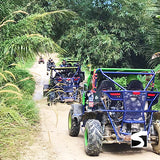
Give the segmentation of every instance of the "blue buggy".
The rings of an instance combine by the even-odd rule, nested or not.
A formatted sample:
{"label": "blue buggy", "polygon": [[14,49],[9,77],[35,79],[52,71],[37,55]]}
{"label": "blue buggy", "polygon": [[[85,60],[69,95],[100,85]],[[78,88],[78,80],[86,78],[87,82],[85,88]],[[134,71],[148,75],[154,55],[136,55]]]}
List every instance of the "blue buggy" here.
{"label": "blue buggy", "polygon": [[51,67],[50,70],[50,81],[49,85],[44,85],[43,93],[47,96],[48,104],[49,105],[53,103],[60,102],[72,102],[76,101],[80,103],[81,103],[81,91],[82,87],[80,87],[80,83],[84,80],[84,72],[82,72],[80,66],[69,66],[65,67]]}
{"label": "blue buggy", "polygon": [[71,107],[68,118],[68,128],[70,136],[78,136],[80,127],[84,127],[84,136],[85,152],[89,155],[94,156],[98,155],[102,150],[102,144],[105,143],[125,143],[130,144],[132,148],[136,148],[147,147],[147,143],[151,143],[154,152],[160,154],[160,122],[157,117],[159,116],[159,112],[157,110],[153,110],[153,105],[158,104],[159,92],[154,90],[155,72],[150,69],[146,69],[106,68],[99,68],[91,72],[87,84],[84,85],[84,90],[83,95],[82,104],[72,104]]}

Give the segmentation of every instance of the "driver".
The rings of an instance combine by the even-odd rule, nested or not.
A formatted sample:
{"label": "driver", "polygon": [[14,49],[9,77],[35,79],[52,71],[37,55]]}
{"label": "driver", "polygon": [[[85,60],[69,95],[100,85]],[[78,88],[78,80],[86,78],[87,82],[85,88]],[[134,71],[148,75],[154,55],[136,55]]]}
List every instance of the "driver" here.
{"label": "driver", "polygon": [[62,67],[66,67],[67,66],[65,58],[62,62],[63,63],[59,66]]}
{"label": "driver", "polygon": [[54,63],[53,59],[50,60],[50,65],[53,67],[55,67],[55,61]]}

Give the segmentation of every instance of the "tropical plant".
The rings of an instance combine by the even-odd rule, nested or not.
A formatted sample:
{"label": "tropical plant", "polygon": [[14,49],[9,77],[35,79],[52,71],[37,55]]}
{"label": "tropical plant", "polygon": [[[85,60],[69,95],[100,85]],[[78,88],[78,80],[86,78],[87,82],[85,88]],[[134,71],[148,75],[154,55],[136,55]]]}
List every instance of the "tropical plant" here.
{"label": "tropical plant", "polygon": [[[152,13],[148,9],[151,5],[150,0],[145,0],[141,1],[137,0],[115,0],[105,1],[93,0],[87,1],[81,0],[79,1],[71,1],[68,5],[65,3],[66,7],[71,9],[79,14],[80,18],[73,20],[71,24],[71,29],[66,31],[66,34],[63,35],[59,41],[59,43],[62,47],[68,51],[70,56],[81,58],[84,61],[89,59],[92,64],[97,66],[120,67],[126,67],[143,68],[147,67],[147,54],[150,55],[152,54],[154,50],[151,46],[153,45],[153,37],[150,31],[150,28],[153,28],[153,21],[151,17]],[[68,54],[63,54],[66,56]]]}
{"label": "tropical plant", "polygon": [[[52,52],[54,51],[62,53],[66,51],[61,48],[51,39],[43,36],[44,35],[39,34],[41,25],[38,29],[37,27],[38,21],[45,19],[43,18],[49,16],[50,16],[49,19],[57,19],[68,18],[72,16],[75,16],[75,13],[71,11],[66,10],[62,10],[49,12],[45,12],[41,14],[37,14],[27,15],[29,14],[28,13],[21,10],[13,12],[14,14],[15,15],[19,13],[24,13],[28,16],[16,21],[14,24],[15,20],[7,20],[3,22],[3,20],[2,20],[0,28],[1,28],[1,33],[0,31],[1,36],[0,40],[3,42],[0,45],[1,56],[3,60],[1,65],[5,65],[2,63],[4,63],[8,62],[10,65],[11,61],[13,63],[16,59],[16,57],[20,57],[24,59],[26,59],[30,57],[33,57],[35,53],[36,54],[48,52]],[[14,15],[10,18],[15,19]],[[45,23],[42,25],[45,26]],[[8,23],[11,22],[10,24]],[[6,33],[7,30],[7,35]]]}
{"label": "tropical plant", "polygon": [[[71,18],[76,15],[74,12],[67,10],[58,10],[50,11],[46,12],[42,6],[45,0],[28,0],[21,2],[17,0],[13,1],[9,0],[4,1],[0,3],[0,7],[2,12],[0,12],[0,59],[1,57],[0,65],[2,69],[0,71],[0,151],[0,159],[6,159],[12,157],[12,159],[17,159],[17,154],[20,148],[30,134],[29,132],[33,130],[35,123],[39,121],[38,115],[38,111],[32,99],[32,95],[35,87],[35,83],[31,75],[24,69],[18,67],[17,62],[20,61],[25,61],[29,59],[33,58],[43,52],[43,53],[56,51],[61,53],[65,52],[62,48],[57,45],[49,36],[51,35],[53,24],[55,24],[62,20]],[[44,32],[46,29],[46,33]]]}
{"label": "tropical plant", "polygon": [[10,69],[12,70],[7,70],[1,69],[0,72],[0,147],[1,153],[0,151],[0,156],[2,159],[9,158],[13,156],[12,158],[16,159],[19,145],[22,145],[24,141],[28,138],[29,132],[33,130],[31,126],[32,125],[36,123],[34,122],[38,122],[38,112],[36,108],[32,99],[32,95],[34,91],[35,82],[34,81],[32,77],[27,71],[21,69],[15,68]]}

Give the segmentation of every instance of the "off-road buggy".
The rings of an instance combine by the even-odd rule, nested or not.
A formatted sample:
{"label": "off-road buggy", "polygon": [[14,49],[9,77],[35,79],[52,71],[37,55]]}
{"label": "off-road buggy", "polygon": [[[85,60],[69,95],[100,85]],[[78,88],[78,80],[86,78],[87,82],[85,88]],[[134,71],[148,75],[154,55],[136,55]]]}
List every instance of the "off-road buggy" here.
{"label": "off-road buggy", "polygon": [[75,66],[69,65],[71,66],[63,67],[52,67],[50,70],[50,81],[49,85],[44,85],[43,94],[47,96],[48,98],[48,103],[49,105],[53,103],[60,102],[72,102],[76,101],[81,102],[81,91],[82,87],[80,87],[80,82],[82,82],[83,81],[85,77],[84,72],[81,71],[81,69],[80,65],[73,65]]}
{"label": "off-road buggy", "polygon": [[[154,86],[155,74],[153,70],[149,69],[130,69],[104,68],[99,68],[91,72],[87,84],[84,85],[84,90],[82,104],[72,104],[71,107],[68,118],[68,127],[70,136],[78,136],[80,129],[80,127],[84,128],[84,136],[85,152],[89,155],[98,155],[102,150],[102,143],[126,143],[131,145],[131,147],[146,147],[147,143],[151,143],[154,152],[160,153],[160,121],[156,117],[157,111],[152,109],[153,105],[158,103],[159,92],[155,91]],[[126,86],[122,86],[123,83]],[[122,81],[117,81],[121,79]],[[126,84],[123,82],[126,81]]]}
{"label": "off-road buggy", "polygon": [[52,70],[50,69],[56,67],[55,62],[54,63],[53,59],[49,58],[47,62],[47,71],[48,71]]}
{"label": "off-road buggy", "polygon": [[43,58],[41,56],[38,61],[39,64],[42,63],[44,64],[45,63]]}

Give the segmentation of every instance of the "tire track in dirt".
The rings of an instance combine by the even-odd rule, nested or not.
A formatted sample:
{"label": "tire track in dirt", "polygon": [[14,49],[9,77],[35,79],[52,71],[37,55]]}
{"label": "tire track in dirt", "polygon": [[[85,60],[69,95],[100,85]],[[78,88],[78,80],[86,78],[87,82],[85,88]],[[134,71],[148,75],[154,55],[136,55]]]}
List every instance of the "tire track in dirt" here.
{"label": "tire track in dirt", "polygon": [[[22,155],[20,160],[94,160],[134,160],[132,159],[141,160],[156,160],[160,158],[160,156],[153,153],[151,146],[144,149],[131,149],[129,145],[123,144],[109,144],[103,145],[103,152],[97,157],[91,157],[86,155],[84,151],[84,142],[83,133],[81,130],[78,137],[70,137],[68,133],[68,114],[70,106],[64,103],[58,103],[55,105],[47,106],[46,98],[43,98],[43,85],[48,83],[50,77],[46,75],[46,64],[38,64],[37,61],[34,65],[30,70],[34,77],[36,81],[36,86],[35,93],[33,97],[36,102],[38,109],[39,107],[40,121],[40,130],[35,139],[34,143],[30,146],[26,146],[26,149]],[[55,57],[54,60],[56,62],[59,60],[55,54],[50,57]],[[45,57],[45,62],[46,62],[49,57]]]}

